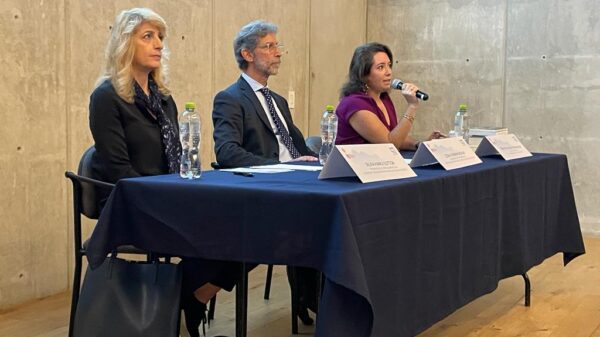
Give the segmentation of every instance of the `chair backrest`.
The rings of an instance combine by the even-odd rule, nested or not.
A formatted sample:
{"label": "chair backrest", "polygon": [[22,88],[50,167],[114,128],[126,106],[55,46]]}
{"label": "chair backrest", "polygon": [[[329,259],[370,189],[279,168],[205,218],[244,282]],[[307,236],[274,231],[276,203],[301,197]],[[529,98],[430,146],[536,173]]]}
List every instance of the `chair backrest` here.
{"label": "chair backrest", "polygon": [[95,153],[95,147],[96,146],[92,145],[84,152],[80,160],[78,168],[78,175],[89,178],[92,178],[92,173],[91,162],[92,158]]}
{"label": "chair backrest", "polygon": [[91,219],[97,219],[100,213],[99,202],[99,197],[105,193],[98,193],[105,191],[106,194],[110,192],[115,185],[90,178],[92,175],[91,160],[95,152],[95,147],[91,146],[83,154],[79,164],[77,175],[67,171],[66,176],[73,182],[73,198],[75,210],[74,211],[82,214]]}
{"label": "chair backrest", "polygon": [[320,136],[310,136],[306,138],[305,142],[308,148],[312,151],[317,154],[319,154],[321,146],[321,140]]}
{"label": "chair backrest", "polygon": [[[93,219],[97,219],[100,213],[98,195],[100,194],[95,184],[81,180],[80,179],[81,187],[81,205],[82,213],[87,217]],[[88,178],[92,178],[92,169],[91,165],[93,156],[95,152],[95,147],[93,144],[85,151],[80,160],[78,171],[79,176]]]}

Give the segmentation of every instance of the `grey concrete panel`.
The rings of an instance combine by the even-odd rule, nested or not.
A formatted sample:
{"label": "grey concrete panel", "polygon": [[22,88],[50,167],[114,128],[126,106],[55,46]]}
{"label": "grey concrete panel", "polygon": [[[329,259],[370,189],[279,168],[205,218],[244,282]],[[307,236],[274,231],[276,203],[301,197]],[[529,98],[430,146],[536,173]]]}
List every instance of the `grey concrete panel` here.
{"label": "grey concrete panel", "polygon": [[574,56],[568,57],[541,59],[536,57],[524,58],[510,58],[507,67],[507,90],[506,113],[507,123],[516,132],[534,136],[558,136],[576,138],[595,138],[599,139],[597,129],[600,124],[600,107],[600,83],[596,69],[600,69],[600,56],[593,58],[580,58]]}
{"label": "grey concrete panel", "polygon": [[[394,76],[406,82],[413,82],[430,95],[429,101],[421,103],[419,109],[413,133],[418,138],[426,137],[434,128],[447,133],[452,126],[453,116],[459,104],[464,103],[469,106],[472,125],[497,125],[502,124],[504,56],[503,50],[505,7],[504,2],[442,1],[414,3],[381,0],[369,1],[368,14],[368,40],[380,42],[389,45],[394,55]],[[404,100],[398,92],[393,95],[398,114],[402,114],[405,105]]]}
{"label": "grey concrete panel", "polygon": [[0,180],[3,190],[0,194],[0,219],[0,229],[3,234],[0,238],[0,271],[0,308],[5,308],[33,297],[33,294],[28,294],[28,290],[34,281],[31,276],[31,269],[28,265],[28,261],[32,258],[29,247],[31,243],[27,238],[29,230],[22,228],[29,223],[29,216],[27,203],[29,199],[27,194],[28,186],[24,181],[27,176],[27,170],[16,170],[21,165],[26,165],[27,161],[24,156],[2,155],[0,159]]}
{"label": "grey concrete panel", "polygon": [[65,227],[66,210],[61,201],[66,200],[66,189],[57,187],[64,185],[64,158],[58,158],[51,160],[43,158],[37,158],[30,161],[28,173],[34,186],[30,191],[30,198],[28,203],[29,223],[22,228],[25,241],[30,241],[28,264],[30,268],[33,284],[32,289],[24,289],[26,294],[35,298],[45,297],[67,288],[71,277],[67,272],[66,258],[74,253],[68,249],[66,243],[69,236]]}
{"label": "grey concrete panel", "polygon": [[67,26],[65,58],[68,66],[66,78],[67,88],[67,103],[65,108],[68,116],[69,137],[67,147],[69,156],[67,166],[69,170],[76,172],[81,155],[88,147],[94,143],[89,129],[89,97],[104,66],[105,54],[105,49],[115,17],[121,10],[128,8],[126,3],[121,7],[110,1],[68,1],[66,4]]}
{"label": "grey concrete panel", "polygon": [[63,48],[62,40],[56,38],[55,34],[59,34],[65,29],[61,23],[63,3],[51,3],[39,6],[32,1],[28,2],[7,1],[2,3],[2,22],[0,28],[3,33],[6,47],[0,56],[3,71],[0,87],[3,102],[7,104],[2,110],[3,122],[0,129],[7,144],[2,151],[8,154],[22,153],[27,156],[47,155],[49,154],[62,156],[64,139],[66,136],[64,126],[64,84],[59,80],[64,68],[60,52]]}
{"label": "grey concrete panel", "polygon": [[331,104],[335,106],[339,100],[339,91],[342,85],[347,79],[348,69],[354,49],[365,42],[366,36],[366,0],[353,0],[351,1],[311,1],[310,58],[310,102],[309,135],[316,135],[320,133],[319,127],[320,119],[327,105]]}
{"label": "grey concrete panel", "polygon": [[[0,240],[2,263],[0,278],[0,309],[45,294],[55,293],[66,289],[66,250],[63,239],[50,240],[66,236],[64,198],[65,186],[59,178],[66,158],[65,141],[67,136],[66,127],[64,69],[64,5],[62,1],[48,2],[7,0],[0,4],[0,28],[5,46],[0,56],[0,63],[3,69],[0,84],[0,100],[3,104],[1,133],[3,142],[0,152],[1,170],[3,235]],[[61,275],[48,280],[46,273],[40,271],[40,265],[33,262],[45,258],[42,254],[49,251],[43,268],[54,271]],[[52,239],[39,234],[51,228],[53,232]],[[41,251],[35,248],[46,244],[49,249]]]}
{"label": "grey concrete panel", "polygon": [[529,1],[510,1],[507,36],[507,47],[510,55],[516,57],[538,55],[542,52],[550,56],[578,54],[583,55],[598,54],[600,50],[600,7],[597,0],[554,1],[533,0]]}
{"label": "grey concrete panel", "polygon": [[568,155],[579,215],[585,231],[592,233],[600,233],[600,213],[597,206],[600,201],[600,180],[597,168],[599,164],[598,147],[600,140],[597,130],[600,125],[600,59],[599,47],[600,27],[598,20],[600,9],[596,1],[531,1],[511,3],[508,19],[506,83],[506,120],[510,130],[514,131],[532,151],[564,153]]}
{"label": "grey concrete panel", "polygon": [[420,60],[453,61],[471,59],[488,59],[500,57],[499,53],[502,49],[504,34],[505,1],[430,1],[414,2],[387,0],[370,0],[368,4],[368,40],[381,42],[390,45],[396,46],[395,55],[397,59],[402,61]]}

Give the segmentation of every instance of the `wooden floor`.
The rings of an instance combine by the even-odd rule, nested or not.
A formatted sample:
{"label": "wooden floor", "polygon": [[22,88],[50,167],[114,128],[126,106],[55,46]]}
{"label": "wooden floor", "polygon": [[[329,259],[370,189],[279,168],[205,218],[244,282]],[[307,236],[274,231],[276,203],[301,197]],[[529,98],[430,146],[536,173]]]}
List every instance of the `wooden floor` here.
{"label": "wooden floor", "polygon": [[[585,239],[587,254],[576,259],[564,268],[561,254],[548,259],[528,272],[532,283],[532,305],[528,308],[523,306],[523,278],[515,277],[501,281],[497,290],[470,303],[422,333],[419,337],[443,336],[448,337],[478,336],[483,337],[501,336],[568,337],[600,337],[600,237],[589,237]],[[289,305],[289,291],[284,267],[275,267],[271,300],[267,301],[262,300],[264,286],[265,268],[260,267],[251,273],[249,284],[249,337],[274,337],[291,336]],[[0,313],[0,336],[5,337],[67,337],[69,309],[69,293],[63,293],[30,303]],[[223,335],[234,336],[234,294],[220,293],[217,303],[216,320],[207,331],[207,336]],[[314,329],[300,324],[300,336],[312,336]]]}

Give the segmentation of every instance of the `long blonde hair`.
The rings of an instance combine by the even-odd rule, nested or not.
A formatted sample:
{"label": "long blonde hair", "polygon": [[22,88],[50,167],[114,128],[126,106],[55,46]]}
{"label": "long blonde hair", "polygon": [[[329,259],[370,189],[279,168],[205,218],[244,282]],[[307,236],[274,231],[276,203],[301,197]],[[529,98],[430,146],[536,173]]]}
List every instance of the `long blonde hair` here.
{"label": "long blonde hair", "polygon": [[[133,34],[139,25],[145,22],[151,23],[157,26],[163,36],[166,38],[167,34],[167,27],[166,23],[162,17],[150,9],[146,8],[132,8],[121,12],[116,18],[105,52],[106,63],[102,72],[95,85],[98,86],[106,80],[110,80],[118,95],[124,100],[133,104],[134,90],[133,88],[134,80],[132,73],[132,65],[135,52],[135,47],[132,41]],[[164,95],[170,95],[170,91],[166,86],[168,71],[167,60],[168,62],[169,51],[163,40],[163,46],[161,62],[161,66],[157,69],[153,70],[151,74],[158,87],[160,92]]]}

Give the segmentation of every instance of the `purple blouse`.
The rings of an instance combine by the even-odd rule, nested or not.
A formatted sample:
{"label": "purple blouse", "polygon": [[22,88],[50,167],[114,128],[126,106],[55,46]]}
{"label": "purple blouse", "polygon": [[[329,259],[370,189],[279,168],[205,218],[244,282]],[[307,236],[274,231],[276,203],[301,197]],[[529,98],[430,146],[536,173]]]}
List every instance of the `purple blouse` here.
{"label": "purple blouse", "polygon": [[396,127],[398,123],[395,109],[392,101],[387,92],[383,92],[381,96],[382,101],[388,112],[390,121],[388,126],[383,112],[381,111],[372,97],[365,93],[353,93],[341,99],[336,109],[336,113],[338,117],[338,130],[336,140],[336,144],[340,145],[349,144],[364,144],[369,142],[357,133],[352,127],[349,122],[350,117],[356,112],[360,110],[366,110],[371,112],[377,116],[382,123],[390,131]]}

